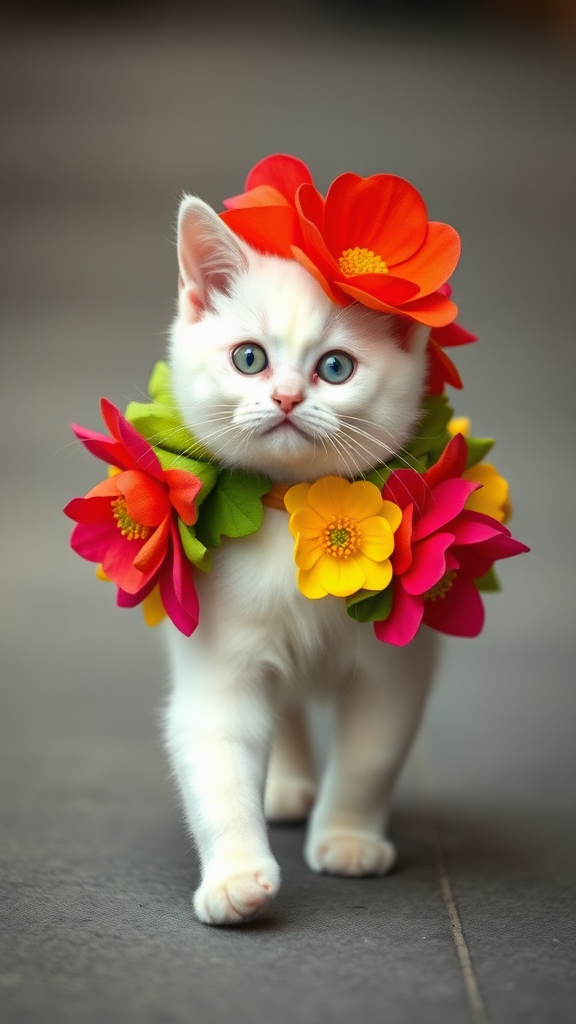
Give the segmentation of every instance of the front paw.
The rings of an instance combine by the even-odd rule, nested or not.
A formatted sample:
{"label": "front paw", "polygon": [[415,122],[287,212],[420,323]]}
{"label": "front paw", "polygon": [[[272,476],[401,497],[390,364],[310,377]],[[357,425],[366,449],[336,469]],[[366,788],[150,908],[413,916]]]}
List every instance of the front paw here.
{"label": "front paw", "polygon": [[275,860],[270,859],[243,869],[238,869],[237,865],[228,869],[222,867],[209,869],[194,896],[194,908],[199,919],[204,923],[212,925],[235,925],[248,922],[258,915],[278,890],[280,883],[280,872]]}
{"label": "front paw", "polygon": [[395,847],[388,841],[373,835],[344,830],[328,829],[318,831],[309,838],[305,853],[305,859],[312,871],[344,876],[370,876],[386,874],[392,867],[396,858]]}

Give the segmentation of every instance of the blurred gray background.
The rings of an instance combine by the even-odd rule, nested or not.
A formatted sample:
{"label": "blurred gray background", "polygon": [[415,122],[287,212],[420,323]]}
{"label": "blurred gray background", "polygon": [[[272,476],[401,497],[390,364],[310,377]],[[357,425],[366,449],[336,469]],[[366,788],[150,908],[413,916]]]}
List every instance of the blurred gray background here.
{"label": "blurred gray background", "polygon": [[[574,1010],[574,768],[574,240],[576,231],[575,24],[573,4],[469,4],[465,19],[458,4],[253,6],[128,5],[109,15],[27,5],[1,7],[2,213],[2,667],[0,852],[4,937],[0,1000],[7,1022],[221,1022],[274,1015],[277,1021],[449,1022],[572,1022]],[[177,283],[172,231],[180,193],[194,191],[219,209],[222,198],[240,192],[248,168],[274,150],[297,154],[308,163],[321,190],[343,170],[402,174],[424,194],[431,218],[451,222],[463,237],[463,257],[452,281],[462,323],[482,340],[453,354],[467,387],[453,396],[457,412],[471,416],[475,433],[498,438],[493,460],[512,485],[515,533],[533,552],[501,566],[504,594],[487,596],[487,629],[476,641],[447,641],[421,743],[403,778],[392,830],[401,854],[400,868],[387,879],[359,881],[312,877],[301,862],[302,829],[274,829],[273,841],[286,881],[269,915],[248,931],[210,930],[195,922],[188,897],[197,875],[161,748],[159,718],[167,680],[159,637],[144,628],[139,611],[116,611],[112,588],[93,581],[93,568],[70,553],[62,506],[98,480],[98,465],[70,438],[71,419],[99,430],[98,400],[103,394],[120,406],[143,395],[152,363],[163,354]],[[469,970],[458,957],[439,878],[449,881],[470,959]]]}

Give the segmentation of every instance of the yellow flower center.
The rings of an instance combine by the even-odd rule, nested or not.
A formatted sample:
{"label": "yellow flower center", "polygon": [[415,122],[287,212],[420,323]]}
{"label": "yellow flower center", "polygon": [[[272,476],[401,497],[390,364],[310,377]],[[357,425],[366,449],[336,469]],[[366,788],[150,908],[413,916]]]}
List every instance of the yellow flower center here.
{"label": "yellow flower center", "polygon": [[342,273],[347,277],[352,277],[363,274],[386,274],[389,272],[385,262],[381,257],[367,248],[355,247],[344,250],[338,261]]}
{"label": "yellow flower center", "polygon": [[341,516],[327,523],[323,535],[322,546],[327,553],[336,558],[347,558],[357,550],[361,539],[361,535],[356,522],[349,517]]}
{"label": "yellow flower center", "polygon": [[121,534],[129,540],[145,540],[149,535],[151,531],[151,527],[135,522],[127,512],[126,501],[124,497],[119,497],[111,501],[113,512],[113,516],[117,521],[117,525],[121,532]]}
{"label": "yellow flower center", "polygon": [[438,598],[443,599],[451,588],[456,577],[457,573],[452,570],[447,570],[443,577],[439,580],[437,584],[428,590],[423,596],[424,600],[430,600],[434,601]]}

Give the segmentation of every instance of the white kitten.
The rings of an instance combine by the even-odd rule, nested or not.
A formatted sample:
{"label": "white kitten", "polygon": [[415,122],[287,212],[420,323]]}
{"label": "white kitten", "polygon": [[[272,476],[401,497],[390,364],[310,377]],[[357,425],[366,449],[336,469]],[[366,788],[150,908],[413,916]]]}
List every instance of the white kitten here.
{"label": "white kitten", "polygon": [[[211,575],[195,574],[201,609],[200,626],[190,639],[169,627],[173,690],[167,713],[167,747],[181,791],[186,819],[200,856],[203,879],[193,901],[200,920],[215,925],[251,919],[278,889],[281,874],[269,847],[265,817],[280,819],[304,818],[314,802],[304,853],[312,870],[348,875],[384,874],[396,856],[384,833],[393,786],[418,725],[429,684],[432,661],[431,636],[424,631],[405,649],[387,647],[376,640],[371,625],[358,625],[347,616],[342,598],[307,599],[299,593],[286,512],[266,507],[263,529],[245,539],[222,542]],[[170,356],[175,396],[185,422],[224,465],[257,472],[286,483],[312,481],[328,474],[356,478],[401,450],[416,422],[424,383],[427,328],[416,328],[406,347],[394,340],[394,319],[358,306],[336,307],[298,263],[256,253],[232,234],[211,209],[195,198],[182,202],[179,221],[180,309],[172,334]],[[330,692],[336,703],[335,743],[317,794],[301,709],[305,695]]]}

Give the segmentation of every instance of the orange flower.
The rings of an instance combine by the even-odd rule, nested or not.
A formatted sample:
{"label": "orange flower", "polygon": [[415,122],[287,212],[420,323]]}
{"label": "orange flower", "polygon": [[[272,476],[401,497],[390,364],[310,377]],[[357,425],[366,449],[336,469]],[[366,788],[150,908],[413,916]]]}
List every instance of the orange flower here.
{"label": "orange flower", "polygon": [[379,174],[364,178],[352,173],[341,174],[331,185],[324,199],[315,188],[308,167],[293,157],[278,154],[261,161],[247,177],[247,193],[226,201],[228,210],[221,216],[230,227],[256,248],[297,260],[314,276],[329,297],[340,305],[348,305],[355,300],[378,311],[404,316],[432,327],[443,327],[455,319],[458,309],[441,288],[456,267],[460,252],[459,236],[454,229],[443,223],[429,222],[424,202],[415,188],[402,178],[387,174]]}

